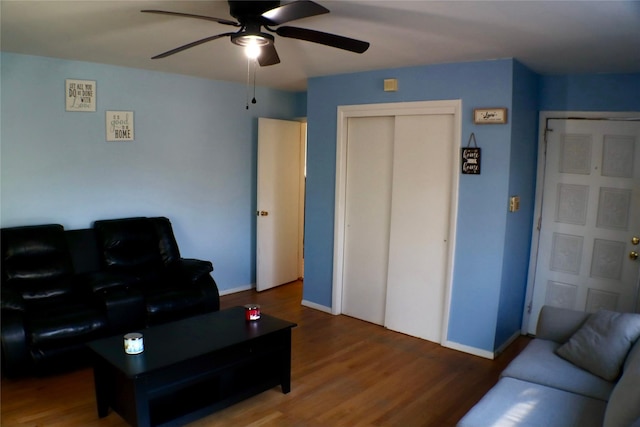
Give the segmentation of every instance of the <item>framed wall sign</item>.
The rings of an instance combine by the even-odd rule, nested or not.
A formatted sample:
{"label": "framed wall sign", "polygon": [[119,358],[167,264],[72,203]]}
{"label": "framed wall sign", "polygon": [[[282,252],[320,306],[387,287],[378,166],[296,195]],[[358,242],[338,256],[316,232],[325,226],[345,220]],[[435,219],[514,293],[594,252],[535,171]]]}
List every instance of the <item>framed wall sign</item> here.
{"label": "framed wall sign", "polygon": [[134,111],[106,111],[106,141],[134,141]]}
{"label": "framed wall sign", "polygon": [[66,111],[76,111],[96,112],[96,81],[88,80],[81,80],[65,79],[65,99]]}
{"label": "framed wall sign", "polygon": [[[474,133],[471,133],[467,146],[461,148],[461,174],[478,175],[481,173],[481,148],[477,147],[477,145]],[[474,146],[471,146],[472,141]]]}
{"label": "framed wall sign", "polygon": [[474,124],[503,124],[507,123],[507,108],[479,108],[474,110]]}

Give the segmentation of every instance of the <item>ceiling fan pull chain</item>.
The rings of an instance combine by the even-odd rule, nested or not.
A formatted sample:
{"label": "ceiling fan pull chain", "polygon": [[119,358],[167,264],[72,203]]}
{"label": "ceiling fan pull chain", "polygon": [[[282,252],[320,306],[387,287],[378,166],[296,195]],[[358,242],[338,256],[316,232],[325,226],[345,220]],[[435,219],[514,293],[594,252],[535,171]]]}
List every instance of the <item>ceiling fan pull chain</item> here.
{"label": "ceiling fan pull chain", "polygon": [[249,100],[250,80],[250,65],[251,61],[248,57],[247,60],[247,74],[246,93],[246,105],[245,109],[248,110],[249,108]]}
{"label": "ceiling fan pull chain", "polygon": [[253,95],[252,104],[256,104],[257,102],[256,97],[255,99],[256,91],[256,83],[257,65],[257,61],[254,60],[254,70],[253,89]]}

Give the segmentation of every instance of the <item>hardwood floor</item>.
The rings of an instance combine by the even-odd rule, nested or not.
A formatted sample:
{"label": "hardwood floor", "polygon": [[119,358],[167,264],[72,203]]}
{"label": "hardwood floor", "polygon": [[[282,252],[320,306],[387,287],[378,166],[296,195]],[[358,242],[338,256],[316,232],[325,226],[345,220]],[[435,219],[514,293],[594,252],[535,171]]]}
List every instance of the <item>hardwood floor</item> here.
{"label": "hardwood floor", "polygon": [[[247,291],[221,297],[222,308],[259,302],[264,312],[299,324],[292,332],[292,391],[285,396],[278,387],[190,424],[189,427],[238,426],[288,426],[305,427],[328,426],[453,426],[496,382],[501,371],[530,341],[522,336],[494,361],[451,350],[429,342],[387,330],[382,327],[345,316],[335,316],[302,306],[302,282],[296,282],[263,292]],[[97,418],[92,371],[87,368],[58,376],[12,380],[2,378],[0,424],[4,427],[16,426],[43,427],[122,427],[128,425],[113,411],[104,419]]]}

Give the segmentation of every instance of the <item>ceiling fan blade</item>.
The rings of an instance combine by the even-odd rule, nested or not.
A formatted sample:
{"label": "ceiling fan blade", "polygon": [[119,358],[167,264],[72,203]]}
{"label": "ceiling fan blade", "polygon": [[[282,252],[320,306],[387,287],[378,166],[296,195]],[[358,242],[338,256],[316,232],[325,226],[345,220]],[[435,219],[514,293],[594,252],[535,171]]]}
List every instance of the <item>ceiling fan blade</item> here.
{"label": "ceiling fan blade", "polygon": [[309,0],[300,0],[282,5],[263,13],[262,17],[268,20],[268,25],[278,25],[295,20],[323,14],[329,13],[329,10],[319,4]]}
{"label": "ceiling fan blade", "polygon": [[370,43],[337,35],[303,28],[291,27],[286,26],[277,28],[275,31],[279,36],[286,37],[308,41],[333,47],[358,53],[363,53],[369,48]]}
{"label": "ceiling fan blade", "polygon": [[141,10],[141,12],[146,13],[150,13],[167,15],[174,16],[193,18],[206,20],[216,22],[221,24],[234,26],[238,27],[242,26],[239,23],[232,21],[224,19],[213,17],[176,12],[157,10]]}
{"label": "ceiling fan blade", "polygon": [[279,57],[275,47],[273,43],[261,47],[261,53],[258,58],[258,63],[262,66],[267,66],[274,65],[280,63]]}
{"label": "ceiling fan blade", "polygon": [[164,58],[183,51],[201,44],[234,34],[235,33],[225,33],[212,36],[196,41],[187,44],[152,57],[151,59],[157,59]]}

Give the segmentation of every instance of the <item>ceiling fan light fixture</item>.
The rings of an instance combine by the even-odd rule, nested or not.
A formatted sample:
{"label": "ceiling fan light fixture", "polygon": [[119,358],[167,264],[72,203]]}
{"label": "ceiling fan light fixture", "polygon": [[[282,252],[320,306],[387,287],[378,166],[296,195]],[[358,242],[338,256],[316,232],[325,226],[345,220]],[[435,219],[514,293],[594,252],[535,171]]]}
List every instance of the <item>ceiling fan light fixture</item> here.
{"label": "ceiling fan light fixture", "polygon": [[268,45],[274,43],[274,38],[272,35],[260,32],[241,32],[232,35],[231,40],[234,44],[245,47],[251,45],[260,47]]}
{"label": "ceiling fan light fixture", "polygon": [[[151,59],[164,58],[211,41],[230,36],[231,43],[245,48],[245,54],[255,61],[262,67],[279,64],[280,60],[275,46],[273,33],[281,37],[301,40],[358,53],[364,53],[368,48],[370,43],[334,34],[303,28],[279,25],[296,20],[320,15],[330,12],[327,8],[316,3],[312,0],[298,0],[286,1],[283,5],[280,0],[228,0],[230,13],[238,22],[209,16],[159,10],[142,10],[142,12],[207,20],[239,28],[236,32],[226,32],[207,37],[170,50],[155,56]],[[278,26],[278,28],[273,28],[269,26]]]}
{"label": "ceiling fan light fixture", "polygon": [[250,43],[245,46],[244,47],[245,56],[249,59],[253,60],[257,59],[260,55],[261,51],[261,46],[256,43]]}

